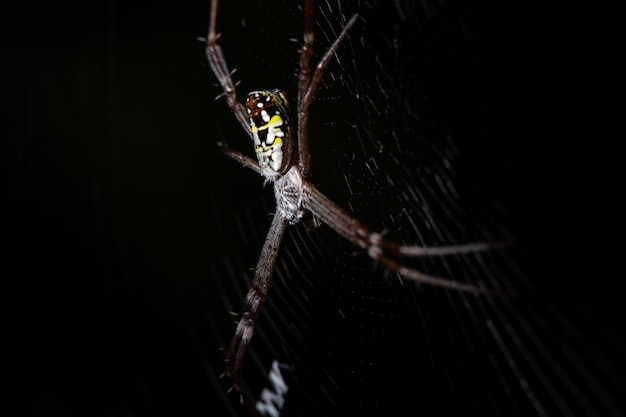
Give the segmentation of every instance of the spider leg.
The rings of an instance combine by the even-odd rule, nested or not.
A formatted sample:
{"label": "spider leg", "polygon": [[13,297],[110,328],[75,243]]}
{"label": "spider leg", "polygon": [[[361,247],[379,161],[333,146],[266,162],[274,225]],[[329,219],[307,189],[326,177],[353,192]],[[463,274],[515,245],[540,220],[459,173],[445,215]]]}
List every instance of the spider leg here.
{"label": "spider leg", "polygon": [[418,256],[433,255],[438,256],[474,252],[489,250],[502,247],[504,244],[477,243],[473,244],[456,246],[436,247],[408,246],[402,245],[385,238],[381,235],[368,229],[344,210],[325,196],[310,183],[304,183],[305,192],[304,206],[323,222],[331,227],[338,233],[359,248],[365,251],[374,259],[382,263],[390,270],[397,273],[404,278],[426,284],[443,287],[459,291],[477,294],[504,295],[494,290],[490,290],[440,277],[427,274],[403,265],[394,258],[388,255],[387,252],[408,256]]}
{"label": "spider leg", "polygon": [[298,124],[297,128],[298,132],[298,140],[299,166],[305,179],[309,177],[311,162],[308,135],[308,109],[313,99],[317,87],[322,77],[324,71],[328,63],[347,34],[356,21],[359,15],[354,15],[343,28],[341,32],[323,56],[316,66],[315,70],[311,75],[311,67],[310,63],[313,52],[314,36],[314,24],[315,0],[307,0],[304,9],[305,19],[304,40],[300,56],[300,67],[298,89]]}
{"label": "spider leg", "polygon": [[257,174],[262,175],[261,167],[259,165],[257,161],[252,158],[237,151],[231,148],[227,145],[223,143],[219,143],[221,150],[228,156],[238,162],[245,167],[250,169],[256,172]]}
{"label": "spider leg", "polygon": [[249,128],[248,119],[244,106],[236,100],[236,89],[231,77],[231,73],[228,69],[221,47],[217,44],[216,25],[218,0],[213,0],[211,6],[211,13],[209,29],[205,52],[211,68],[219,82],[223,90],[223,94],[226,98],[227,103],[235,115],[237,119],[249,136],[252,137],[252,133]]}
{"label": "spider leg", "polygon": [[348,33],[351,28],[356,22],[359,14],[355,14],[346,24],[339,35],[321,58],[316,67],[305,94],[302,99],[303,100],[301,105],[306,111],[311,103],[318,85],[323,75],[325,69],[333,55]]}
{"label": "spider leg", "polygon": [[314,20],[315,10],[315,0],[308,0],[305,2],[304,17],[304,22],[305,24],[303,42],[300,55],[300,67],[298,85],[298,107],[300,108],[304,95],[308,89],[311,78],[311,71],[310,62],[313,52],[315,18]]}
{"label": "spider leg", "polygon": [[287,223],[285,217],[278,210],[274,217],[262,249],[260,257],[256,267],[252,285],[245,299],[242,315],[228,349],[225,361],[226,374],[230,377],[236,390],[242,393],[242,386],[240,382],[240,376],[247,347],[251,340],[262,303],[267,299],[271,279],[279,248]]}

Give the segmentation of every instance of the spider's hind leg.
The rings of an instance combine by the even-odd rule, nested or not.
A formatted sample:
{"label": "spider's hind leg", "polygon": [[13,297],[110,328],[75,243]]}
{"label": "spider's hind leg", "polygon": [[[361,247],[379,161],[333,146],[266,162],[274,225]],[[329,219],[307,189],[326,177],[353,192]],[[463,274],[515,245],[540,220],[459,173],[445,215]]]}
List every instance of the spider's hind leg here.
{"label": "spider's hind leg", "polygon": [[218,80],[221,86],[228,105],[231,109],[239,122],[250,137],[252,134],[248,125],[248,118],[245,110],[242,104],[237,101],[236,94],[236,89],[232,79],[221,48],[217,43],[216,25],[218,0],[213,0],[211,6],[211,13],[209,30],[206,40],[206,47],[205,52],[211,68],[214,74]]}
{"label": "spider's hind leg", "polygon": [[304,42],[302,46],[300,57],[300,66],[298,86],[298,99],[297,114],[298,124],[297,128],[298,132],[298,153],[300,169],[305,179],[309,177],[311,166],[311,160],[309,147],[308,130],[308,109],[313,99],[314,95],[325,69],[333,55],[348,33],[351,28],[356,22],[359,14],[355,14],[346,24],[338,36],[325,53],[317,64],[313,73],[311,67],[311,60],[313,53],[315,23],[314,18],[315,0],[308,0],[305,4],[305,19]]}

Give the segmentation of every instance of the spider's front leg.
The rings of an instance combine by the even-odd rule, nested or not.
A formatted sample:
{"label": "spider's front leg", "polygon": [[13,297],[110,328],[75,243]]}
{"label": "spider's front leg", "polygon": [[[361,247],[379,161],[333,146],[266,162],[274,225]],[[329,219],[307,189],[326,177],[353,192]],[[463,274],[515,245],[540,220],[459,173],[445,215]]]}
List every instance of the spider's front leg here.
{"label": "spider's front leg", "polygon": [[431,247],[403,245],[385,238],[380,233],[372,232],[340,207],[325,196],[310,183],[305,183],[304,188],[305,195],[304,206],[324,223],[332,227],[335,231],[358,247],[375,260],[381,262],[385,267],[406,279],[430,285],[447,288],[457,291],[486,295],[499,296],[508,296],[500,291],[483,288],[437,276],[430,275],[406,266],[399,262],[397,256],[417,257],[422,256],[442,256],[477,252],[503,248],[510,245],[510,242],[480,243],[440,247]]}
{"label": "spider's front leg", "polygon": [[282,238],[286,227],[287,221],[281,211],[277,211],[274,217],[269,231],[263,246],[259,260],[255,269],[255,273],[252,285],[245,299],[242,315],[230,344],[225,360],[226,374],[232,379],[235,390],[242,392],[240,378],[246,351],[253,335],[255,324],[259,316],[261,305],[267,298],[273,271]]}

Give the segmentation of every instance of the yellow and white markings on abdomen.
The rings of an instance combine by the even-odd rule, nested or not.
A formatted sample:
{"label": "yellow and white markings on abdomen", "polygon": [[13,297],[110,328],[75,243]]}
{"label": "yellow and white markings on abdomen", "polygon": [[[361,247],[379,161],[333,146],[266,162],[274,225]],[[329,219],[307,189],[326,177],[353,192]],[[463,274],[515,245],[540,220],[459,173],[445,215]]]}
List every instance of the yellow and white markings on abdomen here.
{"label": "yellow and white markings on abdomen", "polygon": [[249,93],[246,100],[246,108],[253,137],[257,158],[263,174],[267,176],[274,176],[279,173],[283,167],[283,153],[282,146],[289,132],[288,117],[288,105],[283,93],[279,90],[261,90]]}
{"label": "yellow and white markings on abdomen", "polygon": [[[283,125],[283,121],[280,115],[275,115],[270,118],[266,111],[263,109],[261,113],[264,121],[268,120],[266,124],[262,126],[251,125],[254,139],[257,158],[262,168],[265,168],[269,165],[273,171],[277,172],[281,169],[283,155],[282,148],[284,133],[281,129]],[[265,140],[260,140],[259,131],[267,130]]]}

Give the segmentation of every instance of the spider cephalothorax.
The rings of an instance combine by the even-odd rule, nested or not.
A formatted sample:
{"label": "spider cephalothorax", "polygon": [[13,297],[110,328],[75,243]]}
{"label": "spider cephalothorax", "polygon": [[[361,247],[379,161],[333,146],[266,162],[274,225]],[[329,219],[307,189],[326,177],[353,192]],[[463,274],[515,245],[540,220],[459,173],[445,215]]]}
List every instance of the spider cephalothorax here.
{"label": "spider cephalothorax", "polygon": [[[254,279],[244,302],[243,312],[225,358],[226,373],[232,380],[236,389],[242,391],[240,376],[247,347],[251,340],[262,303],[267,299],[270,283],[280,244],[287,224],[298,223],[309,215],[327,225],[390,270],[399,274],[402,278],[456,290],[479,294],[494,293],[477,286],[427,274],[402,264],[399,257],[440,256],[481,251],[501,246],[501,244],[477,243],[456,246],[430,247],[400,244],[369,230],[347,212],[322,194],[309,180],[311,162],[310,158],[308,131],[308,110],[325,69],[339,46],[357,20],[357,15],[352,17],[313,69],[310,62],[314,43],[314,20],[315,0],[306,0],[304,8],[305,20],[304,42],[300,54],[300,68],[298,78],[297,120],[292,123],[289,116],[288,103],[282,90],[259,90],[248,94],[245,106],[237,101],[236,90],[221,49],[217,42],[216,26],[217,0],[212,0],[211,21],[207,39],[206,52],[209,63],[223,90],[227,103],[242,126],[254,142],[257,161],[225,145],[221,147],[227,155],[266,178],[267,182],[273,182],[276,200],[276,211],[254,272]],[[297,129],[297,140],[290,139],[291,132]]]}

